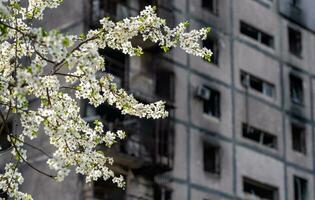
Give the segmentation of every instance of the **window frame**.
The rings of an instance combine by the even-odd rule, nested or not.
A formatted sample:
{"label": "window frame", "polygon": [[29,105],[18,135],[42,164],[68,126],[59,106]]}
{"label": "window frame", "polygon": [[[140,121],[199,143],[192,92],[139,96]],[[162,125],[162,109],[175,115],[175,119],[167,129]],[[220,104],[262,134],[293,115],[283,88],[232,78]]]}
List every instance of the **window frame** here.
{"label": "window frame", "polygon": [[[275,86],[274,84],[264,80],[260,78],[242,70],[240,72],[240,80],[241,84],[245,89],[249,88],[261,94],[270,98],[275,98]],[[261,86],[261,90],[257,89],[258,88],[253,87],[253,81],[260,82]]]}
{"label": "window frame", "polygon": [[[175,101],[175,76],[174,72],[164,69],[160,68],[155,70],[155,81],[154,94],[158,96],[158,97],[163,99],[164,100],[168,101],[170,103],[174,103]],[[161,88],[158,88],[158,82],[160,77],[161,79],[161,74],[165,75],[169,80],[169,84],[171,85],[168,85],[169,92],[168,97],[166,96],[162,96],[165,94],[160,94],[159,92]],[[163,82],[162,80],[161,82]]]}
{"label": "window frame", "polygon": [[[297,200],[308,200],[308,180],[304,178],[294,175],[293,178],[293,186],[294,198]],[[298,194],[296,190],[297,188],[295,187],[298,187]]]}
{"label": "window frame", "polygon": [[[302,77],[297,75],[293,73],[290,73],[289,76],[289,90],[291,103],[296,105],[303,106],[304,106],[305,97],[304,96],[304,82]],[[294,92],[294,89],[301,90],[297,92]],[[292,83],[295,82],[295,84]]]}
{"label": "window frame", "polygon": [[[203,114],[205,114],[207,116],[212,117],[218,119],[222,118],[221,117],[221,95],[220,91],[204,85],[202,86],[210,92],[210,96],[209,99],[202,99],[203,101]],[[215,97],[210,97],[213,96]],[[210,99],[213,98],[215,99]]]}
{"label": "window frame", "polygon": [[[271,149],[277,150],[278,148],[278,136],[274,134],[272,134],[268,132],[252,126],[245,123],[242,123],[242,134],[243,138],[244,138],[262,146],[267,147]],[[250,134],[254,134],[253,133],[249,133],[250,129],[251,130],[255,131],[259,133],[259,135],[256,135],[259,137],[259,141],[256,140],[252,137],[251,139]],[[272,146],[266,144],[269,144],[267,143],[266,142],[266,138],[269,138],[267,137],[272,138],[273,142],[272,141]]]}
{"label": "window frame", "polygon": [[[303,125],[298,123],[292,122],[291,123],[291,147],[294,152],[300,153],[304,155],[308,154],[307,153],[307,149],[306,134],[306,127]],[[299,134],[301,134],[297,137],[294,136],[297,132],[294,131],[294,129],[299,130]],[[300,141],[300,142],[296,143],[298,141],[295,139],[299,139]],[[298,145],[298,143],[299,143],[300,148],[295,146]]]}
{"label": "window frame", "polygon": [[[247,194],[251,195],[252,193],[253,192],[249,193],[245,191],[245,184],[250,184],[254,186],[255,187],[265,190],[271,190],[269,191],[273,192],[273,199],[271,200],[279,200],[279,189],[277,187],[264,183],[261,182],[248,177],[243,177],[242,182],[243,188],[243,192],[245,195]],[[256,197],[263,198],[263,197],[256,195],[255,195]]]}
{"label": "window frame", "polygon": [[[253,26],[248,23],[241,20],[240,23],[240,30],[239,30],[241,34],[256,41],[261,44],[269,48],[274,49],[275,47],[275,40],[274,36],[267,33]],[[265,43],[264,39],[267,39]],[[251,32],[251,34],[248,33]],[[254,35],[251,35],[252,34]],[[255,35],[257,36],[254,36]]]}
{"label": "window frame", "polygon": [[[202,9],[203,9],[216,16],[219,16],[220,12],[219,11],[219,4],[220,0],[201,0],[201,5]],[[208,2],[210,3],[205,3]]]}
{"label": "window frame", "polygon": [[[222,159],[221,153],[222,155],[221,151],[222,151],[219,145],[211,143],[211,142],[205,140],[204,139],[202,148],[203,152],[203,168],[204,172],[208,173],[213,175],[220,176],[221,172],[221,157]],[[214,163],[209,164],[209,154],[206,152],[210,152],[210,149],[213,154],[214,159]]]}
{"label": "window frame", "polygon": [[213,64],[219,67],[220,61],[220,52],[219,39],[215,37],[208,36],[206,40],[203,40],[203,47],[205,47],[211,50],[213,54],[212,55],[211,60],[211,64]]}
{"label": "window frame", "polygon": [[[303,34],[301,30],[297,28],[291,27],[293,26],[288,26],[287,30],[288,42],[288,50],[290,54],[295,56],[301,59],[303,58]],[[290,41],[298,42],[300,43],[294,43],[294,44]],[[294,38],[291,38],[292,37]]]}

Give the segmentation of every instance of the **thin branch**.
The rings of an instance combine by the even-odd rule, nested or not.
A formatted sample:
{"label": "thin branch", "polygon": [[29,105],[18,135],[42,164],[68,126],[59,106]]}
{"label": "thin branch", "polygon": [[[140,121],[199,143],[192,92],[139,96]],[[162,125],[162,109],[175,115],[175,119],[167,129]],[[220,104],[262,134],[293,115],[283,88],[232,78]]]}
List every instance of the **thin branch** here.
{"label": "thin branch", "polygon": [[24,36],[26,36],[30,38],[34,38],[37,36],[33,35],[32,35],[28,33],[26,33],[15,27],[9,25],[0,20],[0,24],[5,26],[18,32]]}
{"label": "thin branch", "polygon": [[55,65],[53,67],[55,70],[52,72],[54,73],[58,72],[61,68],[66,60],[66,58],[70,56],[71,54],[77,50],[83,45],[88,42],[94,40],[98,37],[97,35],[101,33],[98,33],[98,34],[81,42],[74,48],[72,49],[70,53],[68,53],[67,57],[63,59]]}
{"label": "thin branch", "polygon": [[18,138],[14,136],[12,136],[12,137],[26,145],[29,146],[34,149],[42,153],[48,157],[48,158],[52,158],[52,156],[47,153],[43,150],[31,144],[21,140]]}
{"label": "thin branch", "polygon": [[49,105],[52,106],[51,100],[50,97],[48,88],[46,88],[47,97]]}
{"label": "thin branch", "polygon": [[24,162],[31,168],[40,174],[44,175],[50,178],[55,179],[56,176],[51,175],[38,169],[28,162],[20,153],[16,145],[13,141],[11,137],[11,135],[9,135],[11,142],[18,155],[23,161]]}
{"label": "thin branch", "polygon": [[58,72],[52,73],[55,75],[68,76],[77,78],[81,78],[81,76],[71,74],[67,74]]}
{"label": "thin branch", "polygon": [[57,63],[45,57],[40,53],[38,52],[34,45],[33,44],[34,51],[40,58],[52,64],[56,64]]}

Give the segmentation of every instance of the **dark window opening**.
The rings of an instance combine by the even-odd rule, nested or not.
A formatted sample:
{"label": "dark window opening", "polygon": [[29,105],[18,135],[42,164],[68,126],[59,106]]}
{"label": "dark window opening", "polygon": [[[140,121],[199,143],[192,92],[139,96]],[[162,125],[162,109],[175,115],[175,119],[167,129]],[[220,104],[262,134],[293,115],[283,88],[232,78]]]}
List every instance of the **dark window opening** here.
{"label": "dark window opening", "polygon": [[174,82],[174,74],[171,72],[164,70],[160,70],[156,72],[156,79],[155,90],[155,94],[159,97],[165,100],[167,100],[173,102],[174,100],[175,89]]}
{"label": "dark window opening", "polygon": [[125,199],[126,194],[125,191],[127,191],[120,188],[110,180],[106,181],[102,180],[97,180],[99,181],[94,182],[93,188],[94,198],[104,200],[122,199],[121,200]]}
{"label": "dark window opening", "polygon": [[278,190],[276,187],[272,186],[247,178],[243,178],[243,190],[246,195],[246,196],[250,196],[254,199],[256,197],[261,198],[259,199],[274,200],[278,200]]}
{"label": "dark window opening", "polygon": [[269,133],[264,131],[248,125],[244,123],[243,122],[242,127],[243,137],[256,142],[265,146],[276,149],[277,147],[277,137]]}
{"label": "dark window opening", "polygon": [[241,84],[246,88],[250,87],[251,88],[267,96],[272,97],[273,97],[274,85],[263,80],[259,78],[242,71],[241,72]]}
{"label": "dark window opening", "polygon": [[161,119],[156,122],[156,142],[158,151],[157,151],[159,156],[170,157],[172,156],[173,152],[173,130],[172,125],[173,127],[171,120],[167,119]]}
{"label": "dark window opening", "polygon": [[300,5],[298,5],[300,1],[301,0],[291,0],[291,6],[293,7],[297,7]]}
{"label": "dark window opening", "polygon": [[305,127],[301,125],[298,125],[294,123],[291,124],[292,143],[292,147],[294,151],[299,152],[305,154],[306,154],[306,134]]}
{"label": "dark window opening", "polygon": [[202,0],[202,8],[203,8],[212,13],[215,15],[218,15],[219,13],[219,0]]}
{"label": "dark window opening", "polygon": [[204,171],[214,174],[220,175],[220,167],[221,161],[220,154],[220,150],[219,146],[216,146],[212,144],[205,142],[203,144],[203,155]]}
{"label": "dark window opening", "polygon": [[303,80],[299,77],[295,75],[291,74],[290,75],[290,92],[291,102],[295,104],[303,105],[304,99],[303,84]]}
{"label": "dark window opening", "polygon": [[154,188],[154,200],[171,200],[172,198],[172,190],[169,188],[157,185]]}
{"label": "dark window opening", "polygon": [[220,118],[221,113],[220,108],[220,95],[219,91],[214,90],[209,88],[204,88],[208,93],[209,94],[207,98],[203,98],[203,109],[205,114],[218,118]]}
{"label": "dark window opening", "polygon": [[289,49],[290,53],[299,57],[303,56],[302,55],[302,35],[301,31],[294,29],[290,27],[288,27],[288,31]]}
{"label": "dark window opening", "polygon": [[128,74],[127,67],[127,59],[126,55],[121,52],[120,52],[116,50],[106,49],[100,51],[100,54],[104,56],[105,60],[105,70],[106,72],[111,74],[114,76],[114,80],[116,83],[118,87],[122,87],[127,88],[128,86],[128,79],[127,72]]}
{"label": "dark window opening", "polygon": [[8,196],[6,192],[3,192],[3,190],[0,190],[0,198],[7,199],[8,199]]}
{"label": "dark window opening", "polygon": [[100,26],[99,20],[106,16],[107,17],[111,17],[111,19],[114,19],[119,20],[124,18],[128,16],[129,15],[127,9],[126,4],[127,6],[127,0],[91,0],[91,5],[90,3],[91,9],[91,28],[96,28]]}
{"label": "dark window opening", "polygon": [[270,35],[250,25],[246,23],[241,21],[240,24],[240,32],[245,35],[269,47],[273,48],[274,46],[274,40],[273,36]]}
{"label": "dark window opening", "polygon": [[297,200],[307,200],[307,181],[306,179],[295,176],[294,177],[294,199]]}
{"label": "dark window opening", "polygon": [[150,6],[149,5],[158,7],[158,0],[139,0],[140,7],[140,11],[141,10],[145,9],[146,6]]}
{"label": "dark window opening", "polygon": [[8,139],[8,135],[11,134],[12,134],[13,128],[13,126],[11,122],[7,122],[7,124],[1,123],[0,124],[0,152],[6,150],[11,147],[11,144]]}
{"label": "dark window opening", "polygon": [[203,41],[203,46],[207,48],[208,49],[210,49],[213,53],[211,59],[211,63],[216,64],[214,65],[218,65],[219,63],[219,48],[218,41],[215,39],[211,38],[207,38],[207,39]]}

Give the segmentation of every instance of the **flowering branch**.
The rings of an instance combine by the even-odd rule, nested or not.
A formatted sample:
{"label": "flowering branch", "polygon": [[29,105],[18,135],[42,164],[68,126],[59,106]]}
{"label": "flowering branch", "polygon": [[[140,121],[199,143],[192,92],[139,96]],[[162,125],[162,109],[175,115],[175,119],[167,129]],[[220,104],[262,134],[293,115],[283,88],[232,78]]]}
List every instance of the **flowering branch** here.
{"label": "flowering branch", "polygon": [[[102,19],[100,29],[91,30],[85,35],[80,36],[63,34],[55,30],[49,31],[33,26],[33,20],[42,20],[45,9],[58,7],[62,0],[26,0],[28,4],[23,4],[18,0],[0,0],[0,64],[0,106],[1,104],[0,115],[2,122],[0,134],[8,134],[8,140],[13,147],[10,152],[15,158],[15,162],[24,163],[29,167],[39,173],[59,181],[63,181],[73,168],[78,173],[85,175],[87,182],[94,181],[99,179],[110,180],[119,187],[124,187],[124,181],[122,176],[117,176],[110,168],[114,161],[103,152],[98,150],[99,145],[103,145],[109,148],[118,140],[124,139],[126,135],[122,130],[114,132],[110,131],[104,132],[104,123],[95,120],[92,128],[80,115],[79,101],[84,100],[96,107],[105,103],[116,107],[124,114],[155,119],[167,117],[168,113],[165,109],[165,103],[161,101],[148,104],[140,103],[123,89],[119,89],[115,83],[113,76],[105,72],[105,58],[99,54],[99,49],[109,48],[118,50],[130,56],[139,56],[143,54],[142,48],[138,46],[133,46],[133,39],[138,36],[157,44],[165,51],[178,46],[188,53],[193,55],[202,57],[209,61],[212,53],[209,49],[200,47],[199,41],[205,39],[210,29],[204,28],[187,32],[188,23],[184,22],[173,28],[167,26],[165,20],[157,16],[153,7],[148,6],[141,12],[139,16],[127,18],[118,22],[114,22],[107,18]],[[11,199],[33,199],[30,195],[20,192],[18,187],[23,181],[22,175],[18,170],[18,165],[8,162],[4,173],[0,175],[0,191],[6,192]],[[56,177],[40,170],[28,160],[24,144],[48,156],[47,166],[56,172]],[[32,140],[46,134],[55,151],[50,155],[39,148],[25,141],[26,138]],[[17,133],[10,130],[7,123],[12,114],[18,119],[16,124],[20,124],[22,132]],[[37,100],[38,104],[30,106],[30,98]],[[105,73],[101,78],[97,74],[101,71]],[[24,58],[28,58],[28,62],[23,62]],[[3,113],[7,113],[6,117]]]}

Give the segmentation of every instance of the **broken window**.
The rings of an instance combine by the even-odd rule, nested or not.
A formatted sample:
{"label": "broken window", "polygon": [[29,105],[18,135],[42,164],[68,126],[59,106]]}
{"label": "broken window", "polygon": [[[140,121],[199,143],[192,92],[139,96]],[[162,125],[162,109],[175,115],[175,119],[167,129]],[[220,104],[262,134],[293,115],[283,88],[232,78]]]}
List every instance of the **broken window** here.
{"label": "broken window", "polygon": [[99,181],[95,181],[93,185],[93,190],[94,198],[103,200],[124,199],[125,199],[125,190],[123,190],[120,188],[118,188],[116,184],[109,180],[107,181],[101,180],[97,180]]}
{"label": "broken window", "polygon": [[214,145],[207,142],[204,142],[203,145],[203,155],[204,171],[214,174],[220,175],[220,159],[221,161],[220,154],[220,150],[219,146]]}
{"label": "broken window", "polygon": [[[8,199],[8,196],[6,192],[3,192],[3,190],[0,190],[0,200],[1,198],[4,199]],[[1,174],[2,174],[2,173],[1,172]]]}
{"label": "broken window", "polygon": [[8,134],[11,134],[12,130],[13,127],[11,122],[7,122],[6,124],[2,123],[0,123],[0,151],[2,151],[6,150],[11,147],[11,144],[8,139]]}
{"label": "broken window", "polygon": [[172,190],[170,188],[158,185],[157,184],[154,188],[154,200],[171,200],[172,198]]}
{"label": "broken window", "polygon": [[248,199],[255,199],[258,197],[259,199],[274,200],[278,200],[278,190],[276,187],[265,184],[254,180],[249,178],[245,178],[244,176],[243,181],[243,190],[245,194]]}
{"label": "broken window", "polygon": [[305,128],[304,126],[293,123],[291,125],[292,143],[292,148],[293,150],[301,153],[306,154],[306,133]]}
{"label": "broken window", "polygon": [[213,54],[212,53],[211,59],[211,63],[216,64],[214,65],[218,65],[219,63],[219,49],[218,40],[216,39],[211,38],[207,38],[207,39],[203,41],[203,46],[211,50]]}
{"label": "broken window", "polygon": [[302,35],[301,31],[295,29],[290,27],[288,27],[288,31],[289,49],[290,53],[299,57],[303,56],[302,55]]}
{"label": "broken window", "polygon": [[291,0],[291,3],[292,7],[298,7],[299,1],[301,0]]}
{"label": "broken window", "polygon": [[203,8],[208,11],[215,15],[218,15],[219,13],[219,4],[218,6],[219,0],[202,0],[202,8]]}
{"label": "broken window", "polygon": [[171,72],[164,70],[158,70],[156,73],[156,80],[155,89],[155,93],[158,97],[168,101],[174,102],[174,93],[175,88],[174,83],[174,74]]}
{"label": "broken window", "polygon": [[91,22],[92,28],[96,28],[96,27],[100,26],[99,20],[106,16],[119,20],[124,18],[128,16],[128,11],[126,6],[127,4],[127,0],[91,0]]}
{"label": "broken window", "polygon": [[248,24],[242,21],[240,23],[240,32],[245,35],[269,47],[273,48],[274,46],[274,40],[273,36],[270,35]]}
{"label": "broken window", "polygon": [[116,83],[118,87],[122,87],[127,88],[128,86],[128,77],[127,58],[125,54],[116,50],[109,49],[105,49],[100,51],[100,54],[104,56],[105,60],[105,70],[106,72],[111,74],[114,76],[114,80]]}
{"label": "broken window", "polygon": [[149,5],[158,7],[158,0],[139,0],[140,7],[140,11],[141,10],[145,9],[146,6],[150,6]]}
{"label": "broken window", "polygon": [[294,199],[297,200],[307,200],[307,180],[303,178],[297,177],[299,176],[294,176]]}
{"label": "broken window", "polygon": [[220,112],[220,92],[218,91],[202,85],[197,88],[197,92],[196,96],[202,100],[203,100],[203,107],[204,113],[211,116],[216,118],[220,118],[221,113]]}
{"label": "broken window", "polygon": [[173,145],[172,147],[173,134],[172,123],[170,119],[160,119],[156,121],[156,136],[158,152],[160,156],[169,157],[171,157],[172,153],[172,151]]}
{"label": "broken window", "polygon": [[293,74],[290,74],[289,78],[290,80],[290,92],[291,102],[296,104],[303,105],[304,99],[303,85],[303,81],[300,77]]}
{"label": "broken window", "polygon": [[248,125],[244,123],[243,122],[242,127],[243,137],[256,142],[265,146],[276,149],[277,147],[277,137],[267,132],[254,127]]}
{"label": "broken window", "polygon": [[272,97],[273,97],[274,89],[274,85],[259,78],[255,76],[249,74],[243,71],[241,71],[241,84],[246,88],[250,87],[251,88],[267,96]]}

